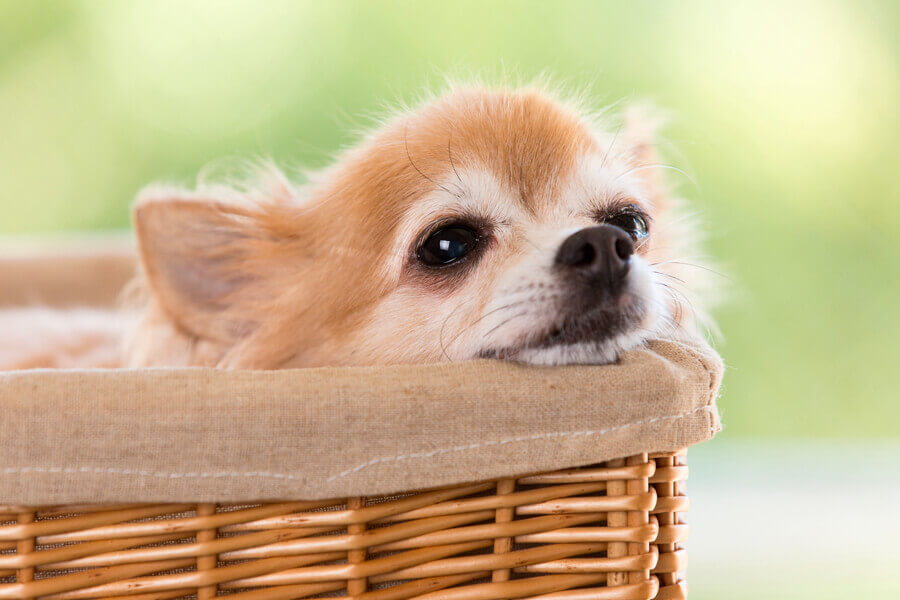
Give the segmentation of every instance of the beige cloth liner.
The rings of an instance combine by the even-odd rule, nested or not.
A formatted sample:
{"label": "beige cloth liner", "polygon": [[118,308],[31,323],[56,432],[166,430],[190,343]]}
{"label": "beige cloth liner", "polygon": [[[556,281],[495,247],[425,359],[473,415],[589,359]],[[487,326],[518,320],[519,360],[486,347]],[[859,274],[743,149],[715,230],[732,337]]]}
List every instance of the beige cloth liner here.
{"label": "beige cloth liner", "polygon": [[[75,371],[27,371],[0,373],[0,505],[145,502],[238,502],[281,499],[318,499],[360,495],[379,495],[584,465],[643,452],[671,451],[710,439],[720,428],[715,402],[723,367],[717,355],[702,342],[658,341],[624,356],[617,364],[600,367],[526,367],[492,360],[429,365],[228,372],[201,368]],[[65,258],[53,258],[57,270]]]}
{"label": "beige cloth liner", "polygon": [[100,239],[60,238],[44,240],[0,238],[0,308],[33,305],[60,307],[84,306],[103,308],[114,306],[120,289],[135,275],[135,257],[132,243],[126,234],[104,236]]}

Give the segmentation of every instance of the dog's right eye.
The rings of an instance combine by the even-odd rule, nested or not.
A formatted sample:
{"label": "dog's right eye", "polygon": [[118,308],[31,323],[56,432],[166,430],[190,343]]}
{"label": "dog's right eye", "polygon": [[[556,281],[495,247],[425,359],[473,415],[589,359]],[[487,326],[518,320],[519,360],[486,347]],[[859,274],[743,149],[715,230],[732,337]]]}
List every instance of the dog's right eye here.
{"label": "dog's right eye", "polygon": [[433,267],[442,267],[454,264],[464,259],[468,254],[472,252],[479,242],[479,236],[476,230],[466,225],[460,224],[454,224],[442,228],[434,232],[422,243],[417,252],[418,259],[426,265]]}

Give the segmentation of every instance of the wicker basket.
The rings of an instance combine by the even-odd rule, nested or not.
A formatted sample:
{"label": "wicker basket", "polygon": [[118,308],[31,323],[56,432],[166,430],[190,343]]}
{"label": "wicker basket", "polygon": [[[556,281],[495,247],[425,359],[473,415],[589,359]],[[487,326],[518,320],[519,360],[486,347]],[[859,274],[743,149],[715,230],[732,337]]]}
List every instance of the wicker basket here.
{"label": "wicker basket", "polygon": [[[686,479],[685,447],[709,439],[719,428],[715,405],[721,366],[710,349],[662,341],[606,367],[529,368],[494,362],[405,367],[233,373],[191,369],[83,372],[0,372],[0,598],[68,600],[102,598],[153,600],[224,595],[255,600],[346,596],[364,600],[487,600],[521,598],[553,600],[684,598]],[[23,268],[0,261],[0,273],[40,273],[40,261]],[[54,270],[62,269],[59,257],[50,257]],[[15,297],[33,295],[22,287]]]}
{"label": "wicker basket", "polygon": [[156,599],[227,594],[234,598],[266,600],[342,595],[373,600],[437,599],[462,600],[539,597],[549,600],[684,598],[687,590],[679,574],[687,562],[682,543],[688,531],[681,518],[689,503],[681,487],[687,473],[684,452],[671,454],[637,455],[588,467],[401,495],[247,505],[188,504],[19,507],[0,507],[0,598],[69,600],[108,597]]}

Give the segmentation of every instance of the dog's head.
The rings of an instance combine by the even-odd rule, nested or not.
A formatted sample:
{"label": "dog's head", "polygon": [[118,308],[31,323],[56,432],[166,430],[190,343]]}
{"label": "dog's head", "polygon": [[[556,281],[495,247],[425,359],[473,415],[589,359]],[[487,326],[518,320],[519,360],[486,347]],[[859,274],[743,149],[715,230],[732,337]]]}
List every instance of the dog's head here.
{"label": "dog's head", "polygon": [[673,216],[677,205],[660,182],[651,124],[628,111],[620,127],[603,128],[571,107],[535,90],[505,91],[465,87],[393,119],[304,186],[297,188],[271,169],[264,184],[250,189],[212,186],[193,192],[156,187],[143,192],[135,208],[135,222],[150,305],[132,349],[132,364],[214,364],[227,367],[282,368],[298,366],[418,362],[496,357],[535,363],[610,362],[623,351],[684,321],[683,287],[691,274],[678,264],[692,238]]}

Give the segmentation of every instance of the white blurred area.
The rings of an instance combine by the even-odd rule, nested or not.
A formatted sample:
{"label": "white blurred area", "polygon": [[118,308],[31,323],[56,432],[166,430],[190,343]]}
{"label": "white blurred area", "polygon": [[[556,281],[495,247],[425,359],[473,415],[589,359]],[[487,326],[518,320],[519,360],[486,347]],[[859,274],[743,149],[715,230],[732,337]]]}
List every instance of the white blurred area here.
{"label": "white blurred area", "polygon": [[855,600],[900,598],[900,442],[856,442],[822,441],[803,443],[715,440],[689,450],[690,477],[688,481],[690,538],[688,542],[690,599],[695,600],[787,599],[804,598]]}

